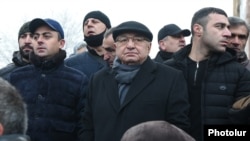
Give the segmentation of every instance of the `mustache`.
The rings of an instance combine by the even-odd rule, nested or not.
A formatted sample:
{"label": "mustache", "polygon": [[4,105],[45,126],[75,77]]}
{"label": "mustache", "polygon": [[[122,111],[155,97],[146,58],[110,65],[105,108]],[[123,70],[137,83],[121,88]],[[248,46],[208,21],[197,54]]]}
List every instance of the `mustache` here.
{"label": "mustache", "polygon": [[22,49],[26,48],[33,49],[33,47],[29,45],[25,45],[20,47]]}

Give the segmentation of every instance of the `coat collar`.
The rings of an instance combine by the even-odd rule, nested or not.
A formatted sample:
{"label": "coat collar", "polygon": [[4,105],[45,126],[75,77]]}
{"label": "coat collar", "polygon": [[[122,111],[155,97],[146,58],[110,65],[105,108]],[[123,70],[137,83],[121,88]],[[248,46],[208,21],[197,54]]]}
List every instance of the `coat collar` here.
{"label": "coat collar", "polygon": [[145,89],[155,77],[154,73],[153,73],[156,69],[156,64],[148,57],[144,63],[142,65],[139,71],[135,77],[133,81],[126,97],[123,104],[122,103],[121,108],[125,107],[128,103],[134,99],[137,95],[142,94],[141,91]]}
{"label": "coat collar", "polygon": [[[225,52],[220,52],[212,54],[210,58],[209,59],[209,64],[219,65],[223,64],[227,62],[229,62],[236,59],[235,52],[235,51],[229,48],[227,48]],[[188,56],[191,51],[192,44],[190,44],[188,45],[177,52],[173,55],[173,58],[179,62],[183,62],[186,57],[188,57]]]}
{"label": "coat collar", "polygon": [[64,60],[66,57],[66,51],[60,49],[58,53],[53,56],[53,57],[49,59],[45,59],[38,56],[32,52],[30,56],[31,61],[34,65],[37,68],[42,70],[47,71],[53,70],[62,64],[63,64]]}

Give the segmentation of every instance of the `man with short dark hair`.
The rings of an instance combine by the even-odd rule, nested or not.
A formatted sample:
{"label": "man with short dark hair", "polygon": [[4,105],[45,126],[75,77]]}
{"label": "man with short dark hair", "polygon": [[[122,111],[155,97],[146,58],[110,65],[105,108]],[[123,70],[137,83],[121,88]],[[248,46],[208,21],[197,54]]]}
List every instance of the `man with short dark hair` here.
{"label": "man with short dark hair", "polygon": [[115,29],[114,27],[109,29],[105,32],[103,40],[103,44],[102,45],[105,51],[103,57],[104,60],[108,63],[109,67],[112,67],[116,56],[115,52],[115,48],[113,36],[112,36],[114,28]]}
{"label": "man with short dark hair", "polygon": [[59,22],[50,18],[44,19],[37,18],[32,20],[29,27],[34,39],[34,52],[31,53],[30,60],[33,64],[21,68],[10,74],[10,81],[19,91],[28,106],[28,129],[27,133],[30,137],[32,141],[76,141],[78,138],[78,132],[82,127],[80,117],[83,111],[84,105],[85,89],[88,82],[87,76],[79,71],[68,67],[64,65],[64,60],[66,57],[66,51],[62,49],[65,45],[64,32]]}
{"label": "man with short dark hair", "polygon": [[186,45],[186,42],[184,38],[185,37],[189,36],[192,33],[187,29],[182,29],[178,26],[175,24],[168,24],[161,28],[158,33],[158,38],[159,50],[160,50],[157,54],[154,60],[161,63],[171,58],[173,54]]}
{"label": "man with short dark hair", "polygon": [[33,43],[32,45],[33,40],[33,36],[30,31],[29,28],[30,21],[25,23],[24,23],[19,30],[18,35],[18,39],[19,51],[17,51],[13,52],[13,57],[12,59],[13,63],[9,64],[5,67],[0,70],[0,77],[1,77],[7,80],[9,79],[9,76],[11,72],[20,67],[30,64],[29,55],[33,50]]}
{"label": "man with short dark hair", "polygon": [[243,124],[247,124],[250,116],[250,86],[250,72],[235,60],[235,51],[229,48],[228,47],[228,39],[231,35],[230,26],[226,12],[222,9],[214,7],[204,7],[197,11],[193,16],[191,24],[192,40],[191,44],[188,45],[173,55],[172,59],[168,60],[164,63],[182,71],[185,76],[189,92],[189,101],[191,105],[190,110],[191,130],[190,134],[198,141],[204,141],[206,131],[205,130],[205,125],[215,126],[222,125]]}

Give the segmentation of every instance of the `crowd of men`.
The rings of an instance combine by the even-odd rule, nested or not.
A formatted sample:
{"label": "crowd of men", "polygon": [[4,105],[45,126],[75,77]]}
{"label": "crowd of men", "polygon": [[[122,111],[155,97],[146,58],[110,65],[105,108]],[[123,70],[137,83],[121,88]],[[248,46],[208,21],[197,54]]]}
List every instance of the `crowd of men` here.
{"label": "crowd of men", "polygon": [[[195,12],[191,20],[191,29],[181,29],[178,25],[171,23],[163,26],[158,33],[159,51],[154,59],[149,56],[154,35],[146,25],[138,21],[125,21],[116,26],[112,27],[109,17],[101,11],[91,11],[85,15],[82,25],[84,41],[75,46],[74,53],[67,58],[66,52],[63,48],[66,42],[64,31],[60,23],[54,19],[35,18],[23,24],[18,33],[18,40],[19,50],[13,53],[12,63],[0,70],[0,119],[0,139],[6,140],[22,138],[33,141],[137,141],[141,140],[150,141],[161,141],[165,140],[182,141],[204,141],[205,126],[210,125],[250,125],[250,64],[245,49],[249,34],[249,26],[244,20],[237,17],[228,17],[226,12],[222,9],[213,7],[205,7]],[[185,40],[186,36],[191,36],[191,43],[187,45]]]}

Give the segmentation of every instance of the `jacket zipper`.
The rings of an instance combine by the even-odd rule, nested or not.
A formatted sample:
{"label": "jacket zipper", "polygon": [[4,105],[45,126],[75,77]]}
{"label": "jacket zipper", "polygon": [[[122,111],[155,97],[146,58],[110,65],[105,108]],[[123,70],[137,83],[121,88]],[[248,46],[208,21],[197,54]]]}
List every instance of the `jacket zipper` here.
{"label": "jacket zipper", "polygon": [[196,63],[196,68],[194,76],[194,85],[196,85],[197,75],[199,66],[199,62]]}

